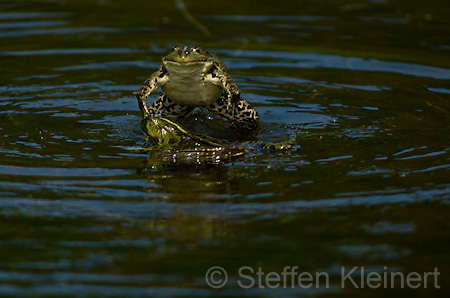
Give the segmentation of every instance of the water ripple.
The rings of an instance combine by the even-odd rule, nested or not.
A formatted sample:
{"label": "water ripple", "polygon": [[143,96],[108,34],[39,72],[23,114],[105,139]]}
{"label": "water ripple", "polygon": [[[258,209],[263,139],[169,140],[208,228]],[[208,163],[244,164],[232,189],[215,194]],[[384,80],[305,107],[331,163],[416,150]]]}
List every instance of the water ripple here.
{"label": "water ripple", "polygon": [[127,175],[135,172],[131,170],[121,169],[97,168],[60,168],[38,167],[28,167],[5,165],[0,165],[0,175],[27,176],[54,177],[81,177],[85,176],[92,177],[109,177]]}
{"label": "water ripple", "polygon": [[[231,56],[235,56],[247,58],[252,58],[252,60],[243,60],[238,64],[232,63],[230,67],[243,69],[257,67],[274,67],[297,68],[330,68],[352,70],[386,72],[398,73],[420,77],[427,77],[439,79],[450,79],[450,70],[444,68],[401,62],[386,61],[375,59],[366,59],[355,57],[347,57],[332,55],[305,52],[301,53],[291,52],[260,51],[250,50],[241,50],[235,51],[220,49],[214,49],[218,53],[223,53]],[[268,62],[261,60],[263,58],[279,59],[279,62]]]}
{"label": "water ripple", "polygon": [[64,12],[21,12],[17,13],[9,12],[7,13],[0,13],[0,19],[2,20],[19,19],[23,19],[54,18],[65,18],[69,17],[72,13]]}
{"label": "water ripple", "polygon": [[164,218],[174,216],[180,212],[200,216],[208,216],[212,215],[237,218],[253,215],[263,215],[269,213],[273,215],[293,214],[314,209],[343,208],[353,206],[369,206],[414,203],[438,200],[443,201],[450,201],[450,185],[445,185],[439,188],[419,190],[407,193],[404,189],[370,192],[338,193],[336,198],[321,199],[310,201],[301,200],[264,203],[177,203],[154,201],[122,201],[118,202],[88,199],[71,200],[73,199],[57,200],[17,198],[11,199],[5,198],[0,201],[0,213],[7,213],[14,210],[28,216],[37,217],[59,217],[66,218],[83,217],[108,218],[113,220],[121,218],[136,219]]}
{"label": "water ripple", "polygon": [[52,55],[69,55],[92,54],[131,54],[143,52],[143,50],[127,48],[62,48],[58,49],[47,49],[39,50],[17,51],[4,51],[0,52],[0,55],[19,56],[29,56]]}
{"label": "water ripple", "polygon": [[83,27],[79,28],[69,27],[62,28],[44,29],[39,29],[19,31],[12,31],[0,32],[0,38],[7,38],[28,37],[40,35],[68,35],[84,33],[119,33],[123,32],[123,29],[103,27]]}

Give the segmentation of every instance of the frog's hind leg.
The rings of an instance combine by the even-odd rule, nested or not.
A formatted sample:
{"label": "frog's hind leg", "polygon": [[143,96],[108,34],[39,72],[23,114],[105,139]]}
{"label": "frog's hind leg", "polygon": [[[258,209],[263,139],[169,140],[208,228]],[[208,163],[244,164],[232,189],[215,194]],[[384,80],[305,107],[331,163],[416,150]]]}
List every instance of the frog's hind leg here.
{"label": "frog's hind leg", "polygon": [[186,106],[178,104],[174,102],[168,97],[164,94],[160,95],[148,109],[148,114],[143,118],[152,117],[162,117],[169,118],[175,120],[179,119],[187,114],[192,111],[193,107]]}
{"label": "frog's hind leg", "polygon": [[228,94],[224,92],[219,99],[208,107],[208,110],[216,114],[224,117],[228,119],[232,128],[237,129],[245,129],[250,130],[256,128],[258,125],[259,116],[256,110],[246,101],[240,97],[234,102],[229,106]]}

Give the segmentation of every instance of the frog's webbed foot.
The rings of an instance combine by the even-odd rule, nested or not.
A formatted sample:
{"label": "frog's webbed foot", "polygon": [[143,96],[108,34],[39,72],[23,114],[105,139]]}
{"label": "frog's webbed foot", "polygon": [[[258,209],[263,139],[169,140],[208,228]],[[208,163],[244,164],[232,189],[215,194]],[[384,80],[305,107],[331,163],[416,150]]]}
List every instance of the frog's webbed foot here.
{"label": "frog's webbed foot", "polygon": [[134,96],[135,95],[138,101],[138,105],[142,113],[143,118],[145,118],[151,113],[147,105],[147,97],[158,87],[155,80],[151,80],[151,77],[144,82],[139,91],[132,92]]}
{"label": "frog's webbed foot", "polygon": [[239,97],[232,99],[225,90],[221,97],[213,104],[211,104],[208,108],[211,112],[224,117],[228,119],[232,128],[240,130],[245,129],[250,130],[256,128],[258,124],[259,116],[257,112],[248,102],[243,99]]}
{"label": "frog's webbed foot", "polygon": [[143,118],[146,118],[150,113],[150,112],[147,106],[147,99],[146,97],[142,95],[140,91],[133,92],[133,94],[134,95],[135,95],[138,101],[138,105],[142,113]]}

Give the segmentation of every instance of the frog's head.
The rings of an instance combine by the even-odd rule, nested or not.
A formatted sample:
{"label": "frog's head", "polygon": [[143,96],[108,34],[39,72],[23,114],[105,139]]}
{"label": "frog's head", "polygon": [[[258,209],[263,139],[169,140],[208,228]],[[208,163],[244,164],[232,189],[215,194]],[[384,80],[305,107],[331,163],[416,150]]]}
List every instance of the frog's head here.
{"label": "frog's head", "polygon": [[194,46],[188,47],[190,46],[175,46],[171,52],[163,59],[163,63],[168,61],[181,63],[198,62],[204,62],[208,61],[211,57],[211,53],[205,50],[200,47]]}
{"label": "frog's head", "polygon": [[168,119],[163,118],[159,117],[151,117],[144,119],[141,123],[141,127],[146,137],[148,143],[151,144],[151,148],[156,149],[171,149],[175,148],[179,145],[182,140],[183,134],[186,134],[186,132],[180,125],[175,122]]}
{"label": "frog's head", "polygon": [[215,64],[221,69],[226,71],[225,66],[220,58],[208,51],[196,46],[188,47],[190,46],[175,46],[171,52],[165,57],[164,57],[162,62],[164,66],[168,71],[172,77],[177,75],[194,76],[206,74]]}

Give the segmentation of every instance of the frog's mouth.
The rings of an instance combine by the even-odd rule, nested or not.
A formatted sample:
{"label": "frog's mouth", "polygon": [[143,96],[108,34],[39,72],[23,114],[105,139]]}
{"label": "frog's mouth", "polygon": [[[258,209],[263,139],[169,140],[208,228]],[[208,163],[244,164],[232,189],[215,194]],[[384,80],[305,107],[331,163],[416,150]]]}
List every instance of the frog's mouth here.
{"label": "frog's mouth", "polygon": [[196,64],[204,64],[208,61],[196,60],[195,61],[183,60],[176,61],[170,60],[166,60],[165,59],[164,64],[181,64],[185,65]]}
{"label": "frog's mouth", "polygon": [[179,62],[177,61],[164,61],[164,64],[169,73],[193,73],[205,73],[211,68],[210,64],[203,61]]}

